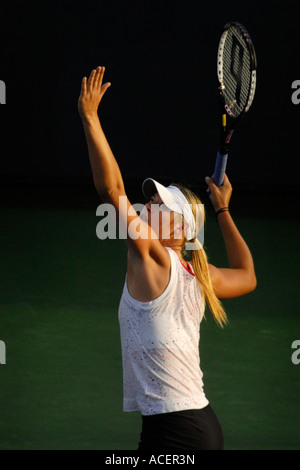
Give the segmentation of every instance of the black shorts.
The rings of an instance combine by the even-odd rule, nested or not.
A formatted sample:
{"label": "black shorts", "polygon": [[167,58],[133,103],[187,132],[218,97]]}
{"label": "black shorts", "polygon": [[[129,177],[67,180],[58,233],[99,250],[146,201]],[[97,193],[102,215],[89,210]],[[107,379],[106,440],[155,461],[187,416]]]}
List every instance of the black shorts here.
{"label": "black shorts", "polygon": [[152,450],[156,451],[213,450],[223,450],[223,433],[219,421],[209,404],[205,408],[189,410],[146,416],[142,416],[142,426],[141,439],[139,444],[138,451],[145,451]]}

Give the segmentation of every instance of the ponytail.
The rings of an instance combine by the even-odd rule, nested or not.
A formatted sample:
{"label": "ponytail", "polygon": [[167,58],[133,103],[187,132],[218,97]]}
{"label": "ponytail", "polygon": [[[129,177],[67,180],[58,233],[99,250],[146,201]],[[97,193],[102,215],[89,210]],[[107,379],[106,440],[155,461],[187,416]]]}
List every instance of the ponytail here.
{"label": "ponytail", "polygon": [[[195,274],[203,294],[205,301],[208,305],[211,312],[216,322],[222,327],[227,323],[227,316],[221,303],[214,292],[209,272],[207,256],[203,247],[196,238],[190,242],[194,243],[194,249],[191,250],[190,259]],[[201,204],[199,199],[191,190],[176,184],[177,187],[182,191],[192,208],[196,223],[196,226],[199,230],[199,215],[197,218],[197,204]],[[185,250],[186,238],[183,244],[182,256],[186,257],[187,253]],[[203,213],[203,217],[201,222],[204,223],[204,210]]]}
{"label": "ponytail", "polygon": [[209,273],[207,257],[203,247],[200,249],[192,250],[191,255],[191,262],[197,279],[201,287],[205,300],[208,304],[211,312],[216,322],[222,327],[227,323],[227,317],[222,305],[220,301],[214,292]]}

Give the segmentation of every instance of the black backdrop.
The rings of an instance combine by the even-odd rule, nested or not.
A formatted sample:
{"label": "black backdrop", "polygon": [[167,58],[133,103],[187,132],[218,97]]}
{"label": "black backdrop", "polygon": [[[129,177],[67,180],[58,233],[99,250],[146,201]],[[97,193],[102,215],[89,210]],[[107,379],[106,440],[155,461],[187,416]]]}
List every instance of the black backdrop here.
{"label": "black backdrop", "polygon": [[[106,65],[106,80],[112,83],[101,105],[101,120],[126,182],[150,176],[165,180],[190,181],[201,185],[205,176],[213,171],[217,147],[216,51],[222,26],[228,21],[237,20],[245,24],[255,44],[258,58],[258,80],[255,101],[248,115],[233,139],[227,173],[234,184],[250,191],[277,189],[282,194],[298,191],[297,163],[299,159],[299,137],[300,107],[291,103],[292,82],[300,78],[299,67],[300,57],[299,2],[229,1],[204,3],[192,1],[99,1],[90,2],[11,2],[1,6],[1,60],[0,79],[6,83],[6,105],[0,106],[1,134],[1,155],[0,174],[3,187],[59,181],[77,185],[82,180],[91,181],[91,174],[84,136],[77,110],[77,101],[82,77],[99,65]],[[6,198],[11,197],[12,192],[6,192]]]}

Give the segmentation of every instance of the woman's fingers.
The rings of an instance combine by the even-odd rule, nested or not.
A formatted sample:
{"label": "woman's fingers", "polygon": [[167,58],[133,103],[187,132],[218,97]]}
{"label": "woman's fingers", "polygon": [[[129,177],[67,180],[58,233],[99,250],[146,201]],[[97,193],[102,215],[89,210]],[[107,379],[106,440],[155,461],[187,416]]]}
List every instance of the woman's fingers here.
{"label": "woman's fingers", "polygon": [[111,83],[106,83],[102,85],[105,67],[98,67],[92,70],[88,79],[87,77],[83,77],[81,85],[81,90],[80,95],[78,101],[78,109],[81,116],[87,116],[92,115],[94,116],[97,111],[102,98],[106,91],[110,87]]}
{"label": "woman's fingers", "polygon": [[106,91],[112,84],[109,82],[102,85],[104,75],[105,71],[105,67],[98,66],[97,68],[92,70],[88,79],[85,77],[82,79],[80,99],[84,97],[89,100],[92,96],[97,97],[101,100]]}
{"label": "woman's fingers", "polygon": [[229,205],[229,203],[232,191],[232,187],[230,182],[226,174],[224,176],[224,181],[223,186],[217,187],[213,181],[213,178],[206,177],[205,180],[208,186],[207,191],[216,210],[219,208],[224,207]]}
{"label": "woman's fingers", "polygon": [[101,99],[107,90],[111,85],[111,84],[112,83],[108,82],[106,83],[102,86],[100,92],[101,90]]}
{"label": "woman's fingers", "polygon": [[211,190],[216,188],[216,185],[214,184],[213,177],[211,178],[207,176],[206,178],[205,176],[205,180],[208,186],[208,189]]}
{"label": "woman's fingers", "polygon": [[99,67],[101,66],[97,67],[96,72],[94,77],[94,81],[93,84],[95,88],[99,91],[101,90],[101,87],[105,70],[105,67]]}
{"label": "woman's fingers", "polygon": [[94,84],[97,89],[100,93],[101,99],[107,90],[111,85],[111,84],[112,83],[108,82],[103,85],[102,84],[105,71],[105,67],[98,67],[96,71],[95,79]]}
{"label": "woman's fingers", "polygon": [[99,89],[101,89],[102,84],[105,71],[105,67],[101,67],[100,72],[100,78],[99,85]]}
{"label": "woman's fingers", "polygon": [[101,71],[102,67],[97,67],[94,81],[94,86],[99,92],[101,85]]}
{"label": "woman's fingers", "polygon": [[105,70],[105,67],[102,67],[98,66],[97,69],[93,69],[91,73],[87,83],[89,90],[91,90],[94,88],[98,89],[100,91],[102,83]]}
{"label": "woman's fingers", "polygon": [[87,85],[88,90],[91,90],[93,88],[96,72],[95,68],[91,73],[88,80]]}
{"label": "woman's fingers", "polygon": [[[91,73],[87,83],[88,90],[90,91],[93,89],[95,89],[99,91],[100,92],[102,85],[104,75],[105,71],[105,67],[100,67],[100,66],[96,68],[98,69],[94,69]],[[108,88],[105,88],[105,92],[106,90]]]}
{"label": "woman's fingers", "polygon": [[81,96],[84,96],[86,94],[87,84],[87,78],[85,77],[83,77],[81,85]]}

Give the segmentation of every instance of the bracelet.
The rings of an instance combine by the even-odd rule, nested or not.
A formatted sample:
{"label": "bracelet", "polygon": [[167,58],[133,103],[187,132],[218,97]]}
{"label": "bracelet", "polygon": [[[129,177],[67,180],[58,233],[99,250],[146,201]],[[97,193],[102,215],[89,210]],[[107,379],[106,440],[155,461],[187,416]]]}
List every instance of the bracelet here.
{"label": "bracelet", "polygon": [[220,208],[217,212],[216,210],[215,216],[216,214],[216,219],[217,219],[219,214],[226,211],[229,211],[229,208],[227,207],[222,207],[224,208]]}

